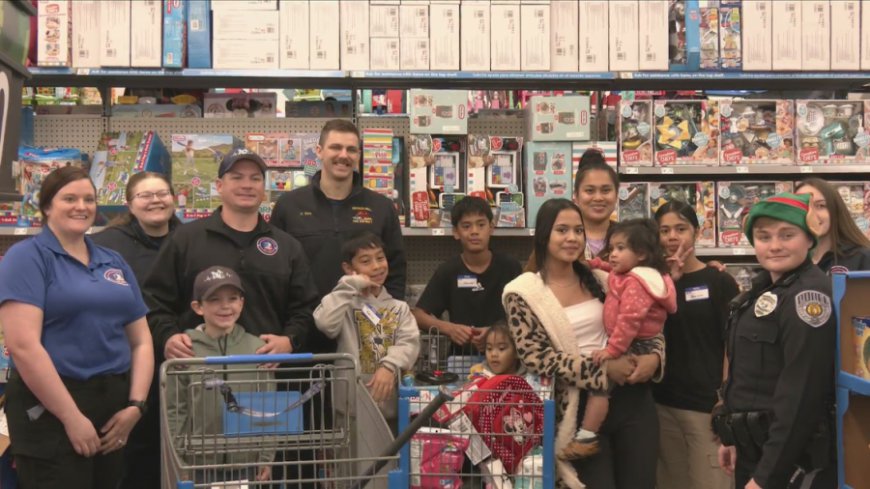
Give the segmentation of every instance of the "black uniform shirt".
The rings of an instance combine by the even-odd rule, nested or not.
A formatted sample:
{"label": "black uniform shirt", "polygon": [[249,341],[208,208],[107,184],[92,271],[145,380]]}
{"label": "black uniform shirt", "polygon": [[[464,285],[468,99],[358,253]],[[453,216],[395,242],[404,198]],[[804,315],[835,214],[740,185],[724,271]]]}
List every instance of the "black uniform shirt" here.
{"label": "black uniform shirt", "polygon": [[833,273],[843,273],[851,271],[861,271],[870,270],[870,249],[861,247],[845,246],[840,254],[836,255],[831,251],[826,252],[819,261],[818,267],[828,274]]}
{"label": "black uniform shirt", "polygon": [[784,487],[807,446],[812,434],[829,413],[828,409],[833,401],[836,323],[831,296],[831,279],[808,260],[772,284],[769,272],[762,272],[753,282],[752,290],[739,296],[732,303],[734,307],[729,321],[728,340],[729,374],[724,394],[726,407],[732,412],[769,411],[773,416],[761,459],[751,477],[762,487]]}

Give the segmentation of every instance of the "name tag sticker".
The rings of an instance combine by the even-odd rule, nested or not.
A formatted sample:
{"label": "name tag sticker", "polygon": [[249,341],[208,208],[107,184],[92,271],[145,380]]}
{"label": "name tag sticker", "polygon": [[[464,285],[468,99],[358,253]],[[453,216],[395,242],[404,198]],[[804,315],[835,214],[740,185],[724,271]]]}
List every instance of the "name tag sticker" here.
{"label": "name tag sticker", "polygon": [[473,275],[461,275],[457,277],[457,287],[461,289],[468,288],[472,288],[470,289],[476,288],[478,284],[478,280],[477,276]]}
{"label": "name tag sticker", "polygon": [[698,286],[685,289],[685,300],[689,302],[701,300],[706,300],[710,298],[709,290],[707,286]]}
{"label": "name tag sticker", "polygon": [[368,304],[363,304],[362,308],[362,312],[369,320],[373,325],[377,325],[381,322],[381,318],[372,306]]}

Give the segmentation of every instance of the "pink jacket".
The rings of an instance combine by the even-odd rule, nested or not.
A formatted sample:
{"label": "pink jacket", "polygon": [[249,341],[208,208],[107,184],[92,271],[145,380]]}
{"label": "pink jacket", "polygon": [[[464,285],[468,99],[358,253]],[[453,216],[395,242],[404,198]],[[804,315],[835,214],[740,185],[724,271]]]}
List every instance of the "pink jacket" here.
{"label": "pink jacket", "polygon": [[[648,339],[661,333],[668,314],[675,313],[677,308],[675,286],[669,275],[660,273],[651,267],[636,267],[629,272],[623,274],[611,273],[608,277],[608,289],[604,305],[604,324],[609,337],[606,351],[615,358],[627,352],[634,338]],[[609,270],[609,264],[599,263],[590,263],[593,267]]]}

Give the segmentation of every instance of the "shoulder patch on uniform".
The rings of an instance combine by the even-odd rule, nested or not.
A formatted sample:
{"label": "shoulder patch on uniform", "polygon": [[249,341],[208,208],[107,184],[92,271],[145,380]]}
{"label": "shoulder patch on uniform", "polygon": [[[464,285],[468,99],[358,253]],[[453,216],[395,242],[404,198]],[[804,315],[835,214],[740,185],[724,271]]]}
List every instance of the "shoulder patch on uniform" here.
{"label": "shoulder patch on uniform", "polygon": [[807,290],[797,294],[795,298],[796,311],[801,320],[813,327],[819,327],[825,324],[831,316],[832,310],[830,297],[821,292],[813,290]]}

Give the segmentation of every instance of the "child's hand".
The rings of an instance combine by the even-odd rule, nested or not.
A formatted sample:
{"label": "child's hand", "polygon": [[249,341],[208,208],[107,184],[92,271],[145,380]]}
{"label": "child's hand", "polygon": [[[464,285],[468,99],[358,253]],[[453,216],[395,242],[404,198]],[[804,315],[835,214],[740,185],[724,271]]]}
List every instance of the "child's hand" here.
{"label": "child's hand", "polygon": [[371,281],[371,280],[368,276],[363,274],[354,273],[347,276],[346,282],[357,290],[362,295],[365,297],[376,295],[377,290],[379,286]]}
{"label": "child's hand", "polygon": [[396,381],[395,374],[387,368],[382,366],[377,369],[372,378],[366,385],[370,390],[373,400],[377,402],[382,402],[388,400],[391,396],[396,387]]}
{"label": "child's hand", "polygon": [[472,328],[472,335],[471,342],[475,348],[476,347],[479,352],[484,352],[486,348],[485,339],[487,333],[489,329],[488,327],[484,328]]}
{"label": "child's hand", "polygon": [[256,476],[256,480],[260,482],[267,481],[271,480],[271,473],[272,471],[271,466],[263,466],[260,467]]}
{"label": "child's hand", "polygon": [[613,356],[605,350],[603,349],[599,350],[593,352],[592,356],[593,360],[597,365],[601,365],[605,361],[609,360],[613,358]]}

